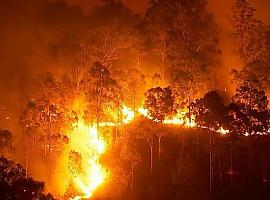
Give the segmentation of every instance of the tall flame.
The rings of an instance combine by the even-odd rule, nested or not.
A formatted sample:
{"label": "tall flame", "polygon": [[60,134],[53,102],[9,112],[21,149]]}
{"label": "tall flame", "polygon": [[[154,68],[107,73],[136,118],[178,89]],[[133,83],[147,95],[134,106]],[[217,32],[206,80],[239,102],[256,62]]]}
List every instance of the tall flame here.
{"label": "tall flame", "polygon": [[94,191],[105,181],[107,174],[105,169],[100,165],[99,160],[100,156],[105,152],[106,147],[106,143],[104,139],[100,135],[99,137],[98,131],[96,126],[89,126],[84,123],[83,120],[79,120],[78,124],[76,128],[72,134],[71,141],[71,145],[76,151],[80,153],[82,161],[82,165],[81,166],[82,170],[78,175],[73,178],[73,183],[78,191],[79,190],[83,195],[75,197],[74,200],[80,200],[78,199],[88,198],[92,197]]}
{"label": "tall flame", "polygon": [[[107,147],[107,143],[104,137],[100,133],[96,124],[86,124],[84,117],[84,112],[87,108],[87,104],[84,97],[77,97],[73,102],[70,109],[76,111],[78,118],[76,122],[72,123],[72,130],[66,130],[66,135],[70,138],[69,142],[66,147],[65,152],[62,156],[68,157],[67,162],[68,169],[67,171],[66,178],[68,178],[73,188],[78,193],[76,197],[69,199],[71,200],[88,199],[92,197],[94,192],[104,183],[108,175],[108,173],[105,168],[101,165],[100,160],[101,156],[105,153]],[[75,155],[71,154],[74,153]]]}

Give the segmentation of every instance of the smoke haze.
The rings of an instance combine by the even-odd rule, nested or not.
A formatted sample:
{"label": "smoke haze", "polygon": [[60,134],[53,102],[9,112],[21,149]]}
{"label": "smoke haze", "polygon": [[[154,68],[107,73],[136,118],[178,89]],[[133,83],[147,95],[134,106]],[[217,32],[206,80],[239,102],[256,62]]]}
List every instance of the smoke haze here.
{"label": "smoke haze", "polygon": [[[99,0],[68,0],[64,1],[48,0],[2,0],[0,3],[0,22],[1,26],[0,35],[0,89],[1,95],[0,102],[0,106],[4,105],[8,109],[0,113],[0,125],[14,130],[15,127],[11,126],[17,119],[14,113],[18,110],[20,105],[17,97],[25,95],[25,89],[31,88],[32,80],[32,75],[46,71],[60,72],[64,68],[69,61],[62,62],[59,59],[58,65],[54,65],[60,57],[57,53],[62,52],[58,49],[70,49],[80,43],[81,30],[91,26],[91,22],[88,15],[92,8],[98,4]],[[238,57],[233,54],[233,46],[228,37],[230,30],[228,15],[233,4],[234,0],[209,0],[209,8],[214,14],[219,29],[220,43],[222,51],[222,66],[218,69],[217,74],[218,85],[220,89],[231,89],[230,78],[230,69],[242,66]],[[269,12],[270,1],[266,0],[252,0],[251,2],[258,11],[258,15],[265,23],[270,23]],[[143,14],[147,5],[147,0],[136,1],[132,0],[124,0],[123,2],[131,9],[138,13]],[[7,121],[5,117],[12,117]],[[72,53],[70,52],[63,52],[66,54]]]}

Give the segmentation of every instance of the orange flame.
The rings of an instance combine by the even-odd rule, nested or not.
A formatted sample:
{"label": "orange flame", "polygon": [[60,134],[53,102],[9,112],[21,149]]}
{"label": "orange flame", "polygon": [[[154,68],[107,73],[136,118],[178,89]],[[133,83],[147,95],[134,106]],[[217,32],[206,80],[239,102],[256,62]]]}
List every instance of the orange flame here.
{"label": "orange flame", "polygon": [[73,178],[73,181],[77,190],[83,194],[83,195],[75,197],[74,200],[80,200],[78,199],[88,198],[92,197],[93,193],[105,180],[107,176],[107,171],[100,165],[99,160],[100,156],[105,152],[106,148],[106,142],[102,137],[98,135],[98,131],[96,126],[88,126],[82,121],[84,120],[79,120],[78,125],[76,129],[73,134],[71,142],[71,146],[78,152],[79,152],[82,158],[82,169],[80,174]]}
{"label": "orange flame", "polygon": [[[98,132],[96,125],[87,126],[81,116],[76,126],[71,135],[72,135],[69,148],[76,150],[76,152],[80,153],[82,161],[81,172],[77,176],[73,176],[72,179],[76,189],[82,194],[75,197],[73,200],[85,199],[91,198],[95,190],[101,186],[106,180],[108,173],[105,169],[99,162],[100,157],[105,153],[107,145],[106,141]],[[189,120],[185,115],[186,112],[180,110],[176,115],[171,118],[167,118],[162,122],[165,124],[170,124],[188,127],[188,128],[197,126],[194,115]],[[128,124],[136,118],[135,113],[132,109],[124,105],[122,107],[122,113],[123,119],[121,123],[124,124]],[[138,114],[143,116],[149,119],[152,119],[147,109],[143,108],[139,108],[137,111]],[[113,126],[117,126],[117,123],[109,122],[103,122],[99,124],[100,127]],[[217,132],[221,133],[222,135],[226,135],[229,131],[221,127]]]}

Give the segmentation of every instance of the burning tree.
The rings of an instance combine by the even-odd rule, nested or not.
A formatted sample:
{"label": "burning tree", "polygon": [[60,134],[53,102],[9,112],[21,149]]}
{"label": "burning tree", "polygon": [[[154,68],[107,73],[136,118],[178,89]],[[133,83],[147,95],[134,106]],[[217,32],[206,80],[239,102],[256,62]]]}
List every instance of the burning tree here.
{"label": "burning tree", "polygon": [[92,86],[91,84],[89,90],[88,94],[90,106],[89,109],[92,110],[95,116],[96,122],[99,130],[99,125],[102,119],[108,119],[108,116],[110,113],[105,112],[109,109],[116,108],[116,111],[120,109],[119,101],[120,95],[120,90],[116,81],[111,77],[110,73],[107,68],[98,62],[97,62],[90,68],[89,73],[92,79]]}

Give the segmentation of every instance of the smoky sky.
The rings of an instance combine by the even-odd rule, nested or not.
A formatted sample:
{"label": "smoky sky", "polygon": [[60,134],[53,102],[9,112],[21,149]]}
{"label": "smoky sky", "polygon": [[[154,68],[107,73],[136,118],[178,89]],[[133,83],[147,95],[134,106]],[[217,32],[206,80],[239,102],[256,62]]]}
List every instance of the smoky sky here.
{"label": "smoky sky", "polygon": [[53,65],[58,57],[56,52],[57,48],[61,48],[63,45],[72,47],[78,40],[82,28],[87,20],[87,16],[83,14],[81,7],[67,5],[66,2],[42,0],[1,0],[0,3],[0,65],[0,107],[4,105],[8,109],[0,113],[0,128],[5,127],[6,120],[3,122],[6,116],[13,115],[9,121],[15,124],[17,117],[16,112],[20,109],[21,98],[27,94],[26,88],[30,88],[33,83],[32,76],[42,72],[51,71],[55,72],[63,69],[62,67]]}
{"label": "smoky sky", "polygon": [[[56,49],[63,46],[72,48],[76,43],[80,42],[82,29],[86,29],[92,26],[88,16],[92,8],[99,4],[99,0],[0,0],[0,95],[0,106],[4,105],[13,109],[19,106],[19,97],[25,92],[24,88],[31,87],[33,74],[44,72],[48,70],[58,71],[63,70],[63,66],[56,66],[52,64],[58,59]],[[224,77],[219,80],[220,87],[226,88],[230,86],[230,69],[240,65],[239,60],[232,52],[233,47],[228,37],[230,30],[230,26],[228,16],[234,0],[209,0],[209,10],[214,14],[218,27],[222,52],[222,65],[216,75]],[[251,0],[252,5],[258,10],[257,14],[263,21],[270,24],[269,10],[270,4],[270,0]],[[123,0],[123,3],[132,10],[143,15],[147,6],[147,0]],[[0,112],[0,122],[2,117]]]}
{"label": "smoky sky", "polygon": [[[8,82],[12,80],[17,80],[15,76],[28,76],[29,71],[39,71],[43,68],[47,69],[48,54],[52,53],[48,48],[54,44],[56,47],[58,43],[72,43],[72,40],[76,40],[77,34],[83,23],[82,21],[87,20],[85,15],[90,12],[93,7],[99,3],[99,0],[62,0],[63,2],[55,0],[0,0],[0,21],[1,25],[0,36],[1,43],[0,48],[1,68],[0,75],[1,81]],[[234,0],[209,0],[209,10],[214,13],[218,25],[221,41],[221,45],[226,46],[230,46],[226,38],[230,30],[228,15],[233,4]],[[270,0],[251,0],[251,2],[258,11],[258,16],[265,22],[270,23],[270,19],[268,10],[270,7]],[[147,6],[147,0],[123,0],[124,4],[136,12],[143,14]],[[233,65],[233,61],[225,64],[226,65]],[[223,51],[227,51],[226,47]],[[229,54],[228,52],[224,54]]]}

